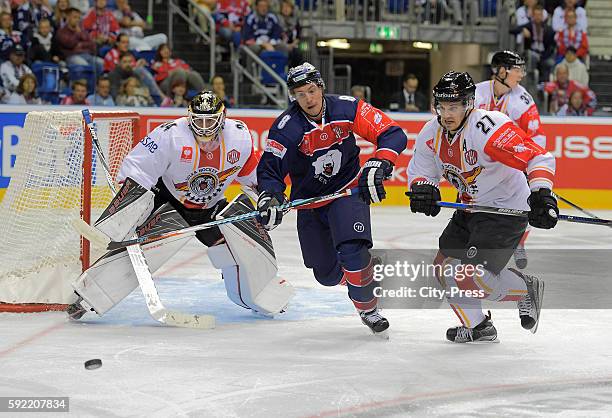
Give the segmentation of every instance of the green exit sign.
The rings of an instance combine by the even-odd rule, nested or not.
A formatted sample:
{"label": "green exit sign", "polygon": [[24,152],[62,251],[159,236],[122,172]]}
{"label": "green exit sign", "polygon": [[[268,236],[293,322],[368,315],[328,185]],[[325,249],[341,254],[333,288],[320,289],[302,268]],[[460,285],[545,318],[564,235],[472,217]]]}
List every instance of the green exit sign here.
{"label": "green exit sign", "polygon": [[392,40],[396,40],[400,38],[400,27],[393,25],[381,25],[377,26],[376,31],[378,38]]}

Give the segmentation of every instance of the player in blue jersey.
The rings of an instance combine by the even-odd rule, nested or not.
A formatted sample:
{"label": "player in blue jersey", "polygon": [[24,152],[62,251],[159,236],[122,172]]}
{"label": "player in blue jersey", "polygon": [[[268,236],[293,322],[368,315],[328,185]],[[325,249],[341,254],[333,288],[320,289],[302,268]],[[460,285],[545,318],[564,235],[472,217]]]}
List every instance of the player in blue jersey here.
{"label": "player in blue jersey", "polygon": [[[291,199],[317,197],[359,185],[359,194],[302,208],[297,213],[297,228],[304,264],[312,270],[317,281],[327,287],[346,282],[349,296],[359,313],[362,321],[376,334],[385,335],[390,323],[377,310],[377,299],[374,295],[373,264],[369,250],[372,246],[369,204],[382,201],[386,196],[383,181],[391,176],[396,158],[406,148],[407,138],[399,126],[380,110],[354,97],[325,94],[325,84],[318,70],[311,64],[305,63],[289,70],[287,84],[292,101],[288,109],[277,118],[270,129],[264,153],[257,168],[258,186],[260,193],[257,206],[265,228],[270,230],[279,225],[284,214],[277,207],[286,201],[284,179],[288,173],[291,180]],[[377,148],[375,156],[367,161],[360,172],[359,148],[356,144],[355,134],[375,144]]]}

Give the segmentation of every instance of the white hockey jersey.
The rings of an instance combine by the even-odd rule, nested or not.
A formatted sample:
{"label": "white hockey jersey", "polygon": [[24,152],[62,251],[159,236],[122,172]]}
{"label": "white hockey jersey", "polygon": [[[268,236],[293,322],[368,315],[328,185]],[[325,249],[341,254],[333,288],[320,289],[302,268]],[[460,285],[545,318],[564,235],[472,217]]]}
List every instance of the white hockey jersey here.
{"label": "white hockey jersey", "polygon": [[494,89],[494,80],[480,82],[476,85],[475,104],[475,108],[495,111],[499,111],[507,115],[532,139],[539,145],[544,148],[546,147],[546,137],[542,127],[538,110],[532,97],[523,86],[518,85],[498,99],[495,98]]}
{"label": "white hockey jersey", "polygon": [[126,157],[121,166],[117,180],[121,182],[127,177],[132,178],[145,188],[150,189],[155,185],[160,177],[167,188],[175,198],[188,208],[208,208],[213,206],[224,197],[224,192],[234,179],[247,186],[256,187],[256,170],[258,159],[249,130],[243,122],[226,118],[224,128],[221,134],[220,146],[213,152],[205,152],[200,149],[189,127],[187,116],[156,127],[151,133],[142,139]]}
{"label": "white hockey jersey", "polygon": [[[417,181],[428,181],[437,184],[443,176],[458,190],[462,202],[504,208],[528,210],[527,199],[531,190],[537,190],[543,187],[552,189],[555,169],[555,158],[527,137],[506,115],[499,112],[475,109],[469,115],[462,128],[450,139],[435,117],[425,125],[417,136],[414,154],[408,166],[408,187]],[[529,186],[525,179],[524,172],[528,173]]]}

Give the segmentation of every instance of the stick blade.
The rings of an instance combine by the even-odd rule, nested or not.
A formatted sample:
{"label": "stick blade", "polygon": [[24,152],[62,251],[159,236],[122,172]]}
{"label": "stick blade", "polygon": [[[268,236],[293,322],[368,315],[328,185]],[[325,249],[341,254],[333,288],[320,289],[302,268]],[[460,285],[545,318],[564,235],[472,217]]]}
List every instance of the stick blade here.
{"label": "stick blade", "polygon": [[72,227],[81,235],[85,238],[91,242],[103,247],[108,246],[111,241],[105,234],[88,224],[84,221],[79,218],[72,221],[71,222]]}

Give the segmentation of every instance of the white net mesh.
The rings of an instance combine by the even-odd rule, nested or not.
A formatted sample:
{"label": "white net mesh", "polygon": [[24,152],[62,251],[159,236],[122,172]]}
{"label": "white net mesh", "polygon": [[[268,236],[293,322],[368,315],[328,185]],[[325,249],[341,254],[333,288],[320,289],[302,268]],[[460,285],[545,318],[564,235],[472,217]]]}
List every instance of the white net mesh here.
{"label": "white net mesh", "polygon": [[[23,132],[19,140],[14,170],[6,195],[0,205],[0,255],[0,302],[11,303],[69,303],[72,299],[71,281],[77,278],[81,271],[81,251],[80,238],[70,224],[81,216],[81,191],[84,144],[83,122],[81,111],[68,112],[30,112],[27,116]],[[124,113],[118,112],[111,116],[97,117],[93,114],[100,141],[114,178],[124,157],[132,147],[134,139],[133,118]],[[101,165],[97,160],[95,150],[92,154],[91,219],[95,220],[109,203],[112,195]],[[103,254],[104,249],[91,247],[91,261]]]}

